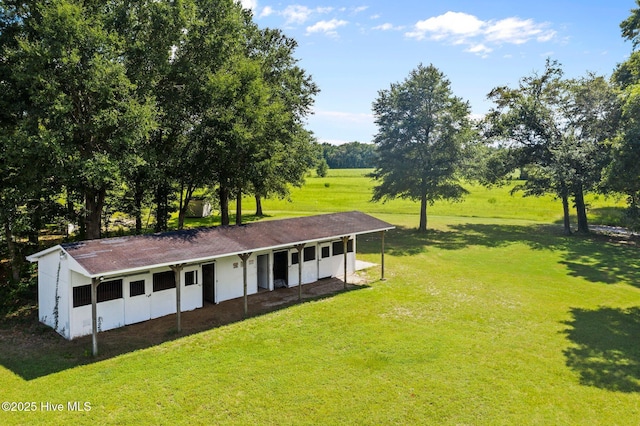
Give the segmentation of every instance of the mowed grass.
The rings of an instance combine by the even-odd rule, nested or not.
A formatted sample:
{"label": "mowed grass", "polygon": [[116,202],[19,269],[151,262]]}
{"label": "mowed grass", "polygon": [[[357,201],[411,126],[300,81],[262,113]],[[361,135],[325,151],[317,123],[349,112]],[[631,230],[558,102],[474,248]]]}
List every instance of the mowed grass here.
{"label": "mowed grass", "polygon": [[[327,177],[321,178],[314,175],[306,178],[306,182],[303,188],[292,188],[289,199],[269,199],[262,201],[265,215],[277,218],[341,211],[359,210],[373,214],[407,214],[415,217],[415,225],[417,228],[419,203],[411,200],[397,199],[386,202],[375,203],[371,201],[372,189],[376,182],[366,176],[373,169],[330,169]],[[440,216],[500,218],[562,223],[562,206],[559,200],[550,195],[539,197],[523,197],[522,192],[510,193],[514,186],[523,182],[515,181],[505,186],[488,188],[472,183],[463,184],[469,193],[462,202],[439,201],[434,206],[428,206],[428,219]],[[589,209],[590,220],[598,224],[615,225],[622,225],[624,200],[620,198],[610,198],[599,195],[588,195],[586,199]],[[243,201],[244,220],[254,220],[255,200],[251,197],[245,197]],[[197,226],[219,225],[219,215],[203,219],[187,219],[187,225]],[[232,207],[231,215],[235,218],[235,203],[231,203]],[[572,219],[575,224],[575,214],[572,210]],[[177,215],[173,222],[177,223]]]}
{"label": "mowed grass", "polygon": [[[456,215],[445,205],[433,206],[428,234],[416,233],[417,212],[400,201],[381,206],[362,201],[361,177],[332,177],[325,196],[311,178],[307,187],[293,194],[294,203],[265,202],[265,211],[274,218],[297,214],[284,206],[295,206],[301,213],[361,209],[398,226],[386,236],[386,281],[379,281],[379,268],[369,270],[370,284],[357,290],[299,305],[134,352],[27,380],[0,364],[0,400],[38,403],[38,412],[0,412],[0,424],[407,424],[637,424],[640,416],[640,267],[636,245],[601,237],[564,237],[553,213],[541,213],[538,221],[534,206],[527,206],[521,217],[494,217],[487,213]],[[358,238],[358,256],[365,261],[379,262],[379,235]],[[67,401],[90,401],[90,412],[68,412]],[[63,412],[42,412],[41,403],[64,403]],[[486,192],[498,204],[509,205],[505,191]]]}

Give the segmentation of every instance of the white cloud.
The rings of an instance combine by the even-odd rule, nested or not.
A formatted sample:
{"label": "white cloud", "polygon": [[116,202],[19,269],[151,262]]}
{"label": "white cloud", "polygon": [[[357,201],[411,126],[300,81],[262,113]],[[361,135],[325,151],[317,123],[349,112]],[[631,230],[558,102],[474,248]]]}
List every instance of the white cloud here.
{"label": "white cloud", "polygon": [[332,7],[318,7],[313,9],[303,5],[290,5],[280,12],[276,12],[271,9],[272,13],[277,13],[285,18],[285,25],[298,24],[303,24],[309,20],[313,14],[326,14],[331,12],[335,9]]}
{"label": "white cloud", "polygon": [[542,24],[536,24],[532,19],[523,20],[513,17],[508,18],[489,24],[484,33],[487,40],[491,42],[517,44],[523,44],[532,39],[542,42],[551,40],[556,33],[546,29],[546,25]]}
{"label": "white cloud", "polygon": [[246,9],[255,10],[257,6],[257,0],[240,0],[242,7]]}
{"label": "white cloud", "polygon": [[489,45],[495,45],[511,44],[520,45],[533,40],[540,42],[548,42],[556,38],[556,31],[549,29],[549,23],[537,23],[531,19],[523,19],[516,17],[511,17],[500,20],[483,21],[475,16],[461,12],[453,12],[449,11],[442,15],[419,21],[415,24],[413,30],[404,34],[408,37],[418,40],[427,39],[444,42],[455,45],[467,45],[465,51],[483,56],[495,50]]}
{"label": "white cloud", "polygon": [[374,30],[378,30],[387,31],[393,29],[393,25],[389,23],[385,23],[385,24],[380,25],[373,28]]}
{"label": "white cloud", "polygon": [[285,18],[286,20],[285,24],[302,24],[307,21],[313,12],[310,8],[300,5],[290,5],[285,8],[281,13]]}
{"label": "white cloud", "polygon": [[267,17],[272,15],[274,12],[273,8],[269,6],[267,6],[263,8],[259,15],[259,18]]}
{"label": "white cloud", "polygon": [[374,30],[386,31],[393,30],[399,30],[403,28],[401,27],[395,27],[393,24],[389,23],[385,23],[372,28]]}
{"label": "white cloud", "polygon": [[347,25],[349,21],[333,19],[329,21],[320,21],[313,25],[306,28],[307,34],[318,33],[323,33],[329,36],[337,36],[336,29],[343,26]]}
{"label": "white cloud", "polygon": [[361,7],[357,7],[353,10],[355,14],[360,13],[366,11],[369,7],[370,6],[359,6]]}
{"label": "white cloud", "polygon": [[458,38],[472,36],[477,34],[485,23],[472,15],[460,12],[453,12],[449,11],[442,15],[417,22],[415,25],[414,31],[407,33],[408,37],[421,40],[429,36],[436,41],[450,37]]}
{"label": "white cloud", "polygon": [[473,45],[466,49],[467,52],[474,53],[482,55],[486,55],[494,50],[481,43],[479,44]]}

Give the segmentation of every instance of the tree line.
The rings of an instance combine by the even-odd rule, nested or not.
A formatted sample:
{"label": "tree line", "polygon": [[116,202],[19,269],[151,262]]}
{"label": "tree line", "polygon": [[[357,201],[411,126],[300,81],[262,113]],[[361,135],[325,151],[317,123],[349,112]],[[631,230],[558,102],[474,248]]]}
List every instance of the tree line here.
{"label": "tree line", "polygon": [[104,214],[115,209],[135,217],[135,232],[143,232],[143,212],[151,208],[155,232],[167,230],[169,217],[177,203],[180,228],[196,188],[207,188],[215,197],[224,226],[229,224],[229,200],[236,200],[236,223],[242,222],[242,194],[253,195],[258,200],[272,196],[285,197],[291,185],[302,185],[305,172],[317,162],[321,148],[303,125],[319,89],[306,71],[299,67],[294,56],[297,42],[276,29],[260,28],[253,22],[251,13],[234,0],[114,0],[109,2],[90,0],[10,0],[0,3],[0,144],[0,218],[3,228],[3,239],[13,266],[13,279],[19,279],[21,254],[15,238],[27,236],[35,245],[43,225],[61,218],[66,223],[79,223],[81,238],[100,238]]}
{"label": "tree line", "polygon": [[378,181],[374,189],[373,200],[385,200],[399,197],[420,201],[420,230],[427,230],[427,207],[440,199],[460,201],[467,191],[460,185],[463,178],[477,180],[487,185],[506,183],[518,169],[526,174],[526,180],[513,189],[527,196],[551,194],[562,200],[564,232],[571,234],[570,208],[575,207],[578,233],[589,233],[585,193],[621,194],[627,197],[629,222],[634,226],[640,225],[640,89],[640,52],[636,50],[640,42],[640,9],[632,9],[630,17],[621,23],[622,37],[633,42],[633,51],[628,59],[617,66],[610,79],[589,72],[581,78],[564,78],[561,63],[548,59],[542,72],[522,77],[516,87],[497,86],[487,95],[494,105],[482,120],[475,122],[469,119],[470,104],[452,93],[449,80],[435,67],[419,65],[404,81],[392,84],[389,89],[379,91],[373,110],[378,130],[374,140],[377,155],[374,171],[369,175]]}
{"label": "tree line", "polygon": [[334,169],[359,168],[372,168],[375,164],[375,146],[370,143],[363,143],[356,141],[338,145],[334,145],[327,143],[321,143],[322,152],[322,156],[329,168]]}

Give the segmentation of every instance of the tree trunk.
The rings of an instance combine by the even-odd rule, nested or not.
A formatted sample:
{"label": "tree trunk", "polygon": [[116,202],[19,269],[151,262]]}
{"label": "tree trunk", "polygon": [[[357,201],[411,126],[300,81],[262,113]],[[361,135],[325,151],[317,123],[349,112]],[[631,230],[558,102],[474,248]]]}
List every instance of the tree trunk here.
{"label": "tree trunk", "polygon": [[136,186],[134,192],[134,205],[135,227],[135,234],[140,235],[142,232],[142,202],[144,195],[144,186],[141,181],[135,183]]}
{"label": "tree trunk", "polygon": [[42,206],[40,202],[36,200],[28,203],[28,208],[31,213],[31,224],[28,235],[28,239],[30,244],[37,247],[39,243],[39,233],[42,226]]}
{"label": "tree trunk", "polygon": [[86,239],[99,239],[101,235],[101,226],[102,212],[106,194],[106,190],[99,190],[87,189],[85,192],[85,209]]}
{"label": "tree trunk", "polygon": [[180,194],[178,214],[178,229],[180,230],[184,229],[184,221],[189,203],[188,190],[185,196],[184,185],[185,184],[181,183],[180,190]]}
{"label": "tree trunk", "polygon": [[229,192],[225,187],[221,185],[219,189],[220,212],[221,214],[221,225],[226,226],[230,224],[229,215]]}
{"label": "tree trunk", "polygon": [[564,234],[567,235],[571,235],[571,230],[569,212],[569,208],[568,197],[565,192],[562,196],[563,214]]}
{"label": "tree trunk", "polygon": [[[72,190],[71,192],[67,186],[66,190],[67,216],[67,220],[72,224],[76,224],[77,219],[76,213],[74,207],[74,203],[72,195]],[[65,235],[67,237],[69,237],[69,224],[66,224]]]}
{"label": "tree trunk", "polygon": [[256,213],[255,213],[257,217],[261,217],[264,216],[261,202],[261,198],[260,195],[255,194],[256,209]]}
{"label": "tree trunk", "polygon": [[20,258],[17,254],[17,250],[13,237],[10,225],[6,219],[4,225],[5,238],[7,245],[11,265],[12,275],[12,279],[16,282],[20,280]]}
{"label": "tree trunk", "polygon": [[581,184],[575,192],[574,196],[577,216],[578,226],[578,233],[583,234],[588,234],[589,230],[585,203],[583,190]]}
{"label": "tree trunk", "polygon": [[236,225],[241,225],[242,223],[242,192],[238,190],[236,197]]}
{"label": "tree trunk", "polygon": [[168,198],[169,193],[166,182],[160,182],[156,188],[155,200],[157,209],[156,210],[156,224],[154,230],[156,232],[163,232],[168,230],[169,205]]}
{"label": "tree trunk", "polygon": [[421,196],[420,217],[420,221],[419,228],[418,230],[422,232],[426,232],[427,228],[427,196],[428,195],[424,194]]}

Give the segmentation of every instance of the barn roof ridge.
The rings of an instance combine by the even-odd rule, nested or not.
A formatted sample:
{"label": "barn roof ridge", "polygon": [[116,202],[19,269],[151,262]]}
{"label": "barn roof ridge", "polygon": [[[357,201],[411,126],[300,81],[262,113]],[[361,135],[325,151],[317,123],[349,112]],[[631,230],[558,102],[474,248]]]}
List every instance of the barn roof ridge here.
{"label": "barn roof ridge", "polygon": [[[108,238],[61,244],[59,247],[92,276],[108,275],[170,265],[177,263],[190,263],[201,262],[225,256],[259,250],[282,248],[295,244],[348,235],[368,233],[395,228],[388,223],[358,211],[350,211],[255,222],[239,225],[203,227],[149,234]],[[48,249],[28,257],[31,262],[52,249]]]}

